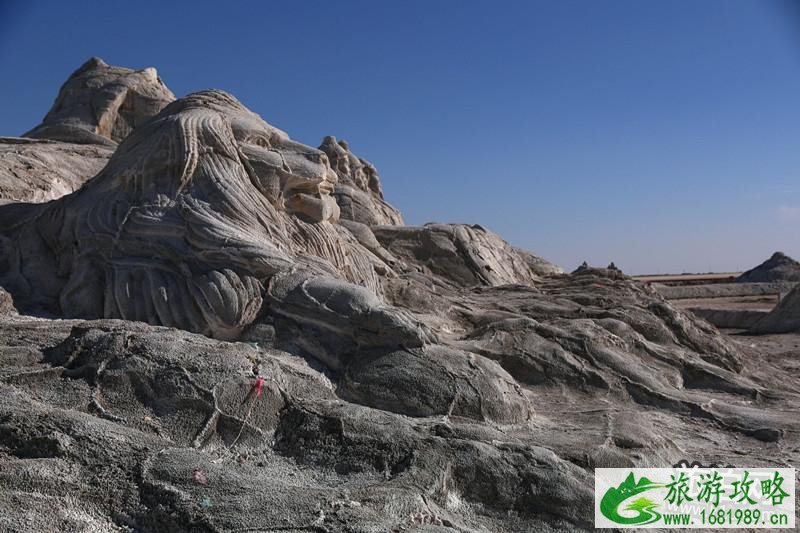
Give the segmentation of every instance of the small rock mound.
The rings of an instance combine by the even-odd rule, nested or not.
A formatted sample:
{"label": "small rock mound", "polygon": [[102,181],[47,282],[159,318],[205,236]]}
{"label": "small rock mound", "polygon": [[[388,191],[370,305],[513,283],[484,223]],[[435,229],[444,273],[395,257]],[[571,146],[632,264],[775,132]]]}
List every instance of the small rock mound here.
{"label": "small rock mound", "polygon": [[588,262],[584,261],[570,274],[573,276],[595,276],[606,277],[614,279],[619,279],[626,278],[625,274],[612,262],[605,268],[595,267],[591,266]]}
{"label": "small rock mound", "polygon": [[135,70],[108,65],[101,59],[95,57],[90,59],[74,72],[61,88],[53,106],[40,125],[23,135],[27,137],[83,144],[96,144],[114,146],[127,136],[134,128],[156,114],[176,98],[158,76],[154,68]]}
{"label": "small rock mound", "polygon": [[777,306],[751,328],[751,333],[777,333],[800,332],[800,285],[787,294]]}
{"label": "small rock mound", "polygon": [[742,274],[736,281],[739,282],[764,282],[783,281],[800,282],[800,263],[782,252],[778,251],[773,254],[769,259],[756,267]]}

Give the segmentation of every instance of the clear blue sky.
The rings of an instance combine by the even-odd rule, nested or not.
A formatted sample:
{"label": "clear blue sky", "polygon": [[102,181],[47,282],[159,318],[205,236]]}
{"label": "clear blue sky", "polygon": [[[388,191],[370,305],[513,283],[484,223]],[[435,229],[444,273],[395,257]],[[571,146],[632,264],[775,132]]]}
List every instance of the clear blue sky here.
{"label": "clear blue sky", "polygon": [[354,152],[372,161],[380,170],[388,200],[401,209],[409,225],[432,221],[481,223],[510,241],[571,269],[584,259],[603,265],[612,260],[629,273],[733,270],[753,266],[778,249],[800,257],[800,11],[784,0],[620,0],[485,2],[464,1],[174,2],[60,2],[0,0],[0,134],[19,135],[40,121],[67,75],[93,54],[110,63],[135,68],[154,66],[176,96],[211,87],[224,89],[296,139],[315,146],[329,133],[348,140]]}

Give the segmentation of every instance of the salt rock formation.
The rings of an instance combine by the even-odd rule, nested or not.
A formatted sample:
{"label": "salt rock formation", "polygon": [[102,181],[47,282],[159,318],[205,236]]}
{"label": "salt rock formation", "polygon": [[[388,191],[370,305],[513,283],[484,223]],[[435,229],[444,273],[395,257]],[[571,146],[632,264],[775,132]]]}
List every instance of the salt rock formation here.
{"label": "salt rock formation", "polygon": [[533,284],[541,276],[562,273],[560,268],[530,253],[511,246],[498,236],[478,225],[452,224],[427,224],[421,227],[389,226],[378,226],[371,228],[376,238],[388,252],[429,276],[437,276],[459,286],[518,284]]}
{"label": "salt rock formation", "polygon": [[754,268],[745,272],[737,278],[736,282],[800,282],[800,263],[779,251],[773,254],[770,258],[761,264]]}
{"label": "salt rock formation", "polygon": [[52,107],[41,124],[25,134],[26,138],[0,137],[0,204],[11,202],[43,202],[55,199],[77,190],[84,182],[99,172],[106,164],[118,142],[125,138],[134,128],[148,120],[175,98],[152,68],[137,71],[108,65],[99,58],[92,58],[72,74],[62,87]]}
{"label": "salt rock formation", "polygon": [[372,164],[365,160],[356,156],[351,152],[347,143],[343,140],[337,141],[335,137],[327,136],[323,141],[319,149],[326,153],[331,165],[338,177],[338,182],[333,193],[341,210],[342,218],[369,225],[387,224],[392,225],[403,225],[403,220],[399,211],[385,202],[378,172]]}
{"label": "salt rock formation", "polygon": [[[11,530],[103,530],[202,531],[319,529],[329,531],[421,529],[475,531],[580,531],[592,529],[592,468],[599,467],[665,466],[689,457],[704,462],[729,463],[770,453],[773,459],[797,460],[796,380],[774,380],[777,371],[767,359],[759,361],[760,374],[736,371],[741,362],[737,350],[711,329],[681,313],[628,278],[608,276],[601,271],[553,277],[534,287],[518,285],[474,288],[451,299],[460,306],[445,313],[468,330],[446,346],[357,351],[336,373],[308,359],[266,346],[223,342],[182,331],[126,321],[57,321],[19,318],[0,325],[0,527]],[[256,397],[254,384],[264,378],[263,395]]]}
{"label": "salt rock formation", "polygon": [[800,332],[800,286],[796,286],[793,290],[783,297],[779,303],[768,313],[749,328],[751,333],[777,333]]}
{"label": "salt rock formation", "polygon": [[300,268],[311,274],[339,277],[381,294],[381,287],[375,267],[383,262],[359,243],[347,229],[334,224],[340,212],[331,194],[336,178],[324,153],[291,140],[284,132],[270,126],[228,94],[218,91],[205,91],[174,102],[123,141],[105,168],[79,191],[42,207],[11,205],[0,208],[0,229],[5,268],[0,268],[0,277],[23,307],[65,316],[122,318],[172,326],[224,338],[233,337],[254,320],[261,307],[264,282],[279,272]]}
{"label": "salt rock formation", "polygon": [[134,128],[156,114],[175,97],[158,76],[154,68],[135,70],[107,65],[103,60],[95,57],[90,59],[74,72],[61,88],[53,106],[44,119],[42,123],[23,136],[27,137],[76,143],[114,146],[127,136]]}
{"label": "salt rock formation", "polygon": [[[444,399],[426,393],[401,395],[375,386],[376,396],[362,384],[365,373],[380,372],[381,364],[365,366],[362,374],[350,374],[350,394],[396,409],[400,404],[412,417],[341,400],[329,379],[302,359],[279,351],[219,341],[181,331],[122,321],[77,322],[31,320],[0,324],[0,473],[0,528],[10,530],[70,531],[131,529],[157,531],[308,530],[378,530],[437,526],[460,530],[516,531],[561,524],[565,527],[591,527],[591,476],[583,468],[540,446],[531,437],[479,420],[527,420],[529,413],[524,401],[505,413],[491,411],[496,404],[485,400],[510,392],[480,380],[473,389],[465,378],[479,375],[468,361],[450,360],[440,373],[423,374],[423,390],[444,378],[446,386],[438,388]],[[255,376],[266,378],[263,393],[248,416]],[[450,418],[426,416],[453,401]],[[419,368],[412,365],[405,376],[414,378]],[[403,364],[401,353],[386,358]],[[489,360],[478,363],[483,367],[496,365]],[[510,378],[497,367],[493,373]]]}
{"label": "salt rock formation", "polygon": [[7,316],[16,313],[12,296],[0,286],[0,317]]}
{"label": "salt rock formation", "polygon": [[[20,314],[0,295],[0,419],[0,529],[181,531],[292,530],[339,531],[575,531],[592,529],[592,469],[598,467],[668,466],[686,458],[707,463],[751,464],[769,450],[771,461],[794,465],[798,461],[797,377],[769,358],[751,352],[616,269],[582,268],[570,275],[477,225],[443,224],[407,227],[382,198],[377,174],[331,137],[322,151],[295,142],[222,91],[202,91],[170,103],[121,141],[106,166],[77,191],[45,204],[15,203],[0,206],[0,281]],[[335,192],[342,181],[360,194]]]}
{"label": "salt rock formation", "polygon": [[55,199],[75,191],[89,178],[95,175],[105,166],[113,151],[110,147],[102,145],[92,145],[68,143],[39,139],[0,137],[0,204],[12,202],[44,202]]}

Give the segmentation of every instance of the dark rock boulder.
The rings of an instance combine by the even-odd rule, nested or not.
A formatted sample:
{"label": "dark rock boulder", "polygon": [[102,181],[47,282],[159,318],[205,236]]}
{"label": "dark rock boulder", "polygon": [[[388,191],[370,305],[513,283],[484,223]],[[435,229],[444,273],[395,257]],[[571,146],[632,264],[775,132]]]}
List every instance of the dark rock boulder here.
{"label": "dark rock boulder", "polygon": [[413,416],[427,416],[442,415],[505,423],[523,423],[530,417],[530,404],[513,378],[492,361],[464,352],[441,346],[429,346],[424,348],[398,350],[390,352],[364,353],[350,362],[338,392],[347,400],[387,411]]}

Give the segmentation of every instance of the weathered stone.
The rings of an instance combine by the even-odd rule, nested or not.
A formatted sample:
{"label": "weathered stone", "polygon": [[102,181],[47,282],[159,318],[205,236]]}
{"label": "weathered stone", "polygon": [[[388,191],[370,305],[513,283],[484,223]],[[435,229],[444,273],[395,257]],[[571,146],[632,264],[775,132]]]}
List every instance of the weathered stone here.
{"label": "weathered stone", "polygon": [[92,58],[71,75],[62,87],[53,106],[41,124],[25,134],[25,138],[0,137],[0,204],[12,202],[44,202],[55,199],[75,191],[104,167],[117,144],[136,127],[149,119],[175,98],[152,68],[137,71],[108,65],[98,58]]}
{"label": "weathered stone", "polygon": [[493,362],[466,352],[440,346],[422,348],[365,353],[350,362],[338,392],[347,400],[388,411],[411,416],[424,416],[443,415],[504,423],[522,423],[530,418],[530,404],[513,378]]}
{"label": "weathered stone", "polygon": [[561,269],[530,253],[511,246],[495,234],[477,225],[449,224],[428,224],[420,227],[394,226],[376,226],[371,228],[378,241],[395,257],[402,260],[409,266],[420,269],[425,274],[438,276],[459,286],[494,285],[516,283],[533,284],[542,276],[562,273]]}
{"label": "weathered stone", "polygon": [[750,332],[759,334],[772,333],[800,332],[800,286],[798,286],[781,299],[774,309],[773,309],[749,328]]}
{"label": "weathered stone", "polygon": [[113,152],[107,146],[74,144],[54,141],[7,137],[0,137],[0,204],[14,202],[47,202],[75,191],[87,180],[98,173],[105,165]]}
{"label": "weathered stone", "polygon": [[40,139],[47,139],[71,143],[90,144],[113,146],[120,142],[135,128],[156,114],[175,98],[158,76],[154,67],[136,71],[121,67],[109,66],[101,59],[95,57],[90,59],[74,72],[61,88],[53,106],[40,125],[28,132],[23,136]]}
{"label": "weathered stone", "polygon": [[[375,168],[351,154],[346,144],[327,138],[321,151],[294,142],[223,91],[206,91],[180,98],[143,123],[135,116],[149,105],[123,104],[96,123],[86,120],[81,102],[93,101],[77,81],[63,101],[75,103],[78,120],[54,118],[52,132],[75,132],[61,126],[80,124],[81,139],[136,128],[119,144],[105,168],[78,190],[46,204],[14,203],[0,207],[0,281],[23,314],[16,314],[0,290],[0,530],[182,531],[291,530],[340,531],[579,531],[593,528],[593,467],[668,466],[687,458],[705,463],[759,463],[768,445],[771,462],[797,463],[799,434],[796,363],[791,351],[760,352],[675,308],[654,291],[613,268],[583,266],[571,275],[478,226],[443,223],[409,228],[383,199]],[[79,149],[61,142],[14,140],[17,146]],[[110,111],[116,91],[103,89],[100,107]],[[785,300],[786,310],[796,308],[796,291]],[[123,319],[84,321],[69,317]],[[77,161],[70,175],[80,181]],[[88,71],[109,68],[94,62]]]}
{"label": "weathered stone", "polygon": [[14,305],[13,299],[11,295],[0,286],[0,317],[10,316],[8,315],[16,314],[17,311]]}
{"label": "weathered stone", "polygon": [[800,282],[800,263],[779,251],[773,254],[769,259],[756,267],[743,273],[736,281],[749,283],[758,282]]}
{"label": "weathered stone", "polygon": [[338,182],[333,192],[342,212],[342,218],[370,225],[386,224],[391,225],[403,225],[403,220],[399,211],[385,202],[378,172],[371,163],[352,154],[347,143],[343,140],[337,141],[333,136],[327,136],[323,141],[319,149],[326,153],[332,167],[338,176]]}
{"label": "weathered stone", "polygon": [[323,153],[290,140],[284,132],[271,127],[226,93],[211,90],[175,101],[124,141],[101,173],[80,191],[44,206],[0,206],[0,232],[7,261],[0,277],[23,307],[74,317],[122,318],[178,327],[223,338],[232,338],[254,320],[260,309],[264,280],[302,263],[311,271],[356,282],[380,294],[380,282],[374,266],[383,262],[359,244],[349,231],[332,224],[338,218],[338,208],[329,193],[336,178]]}

